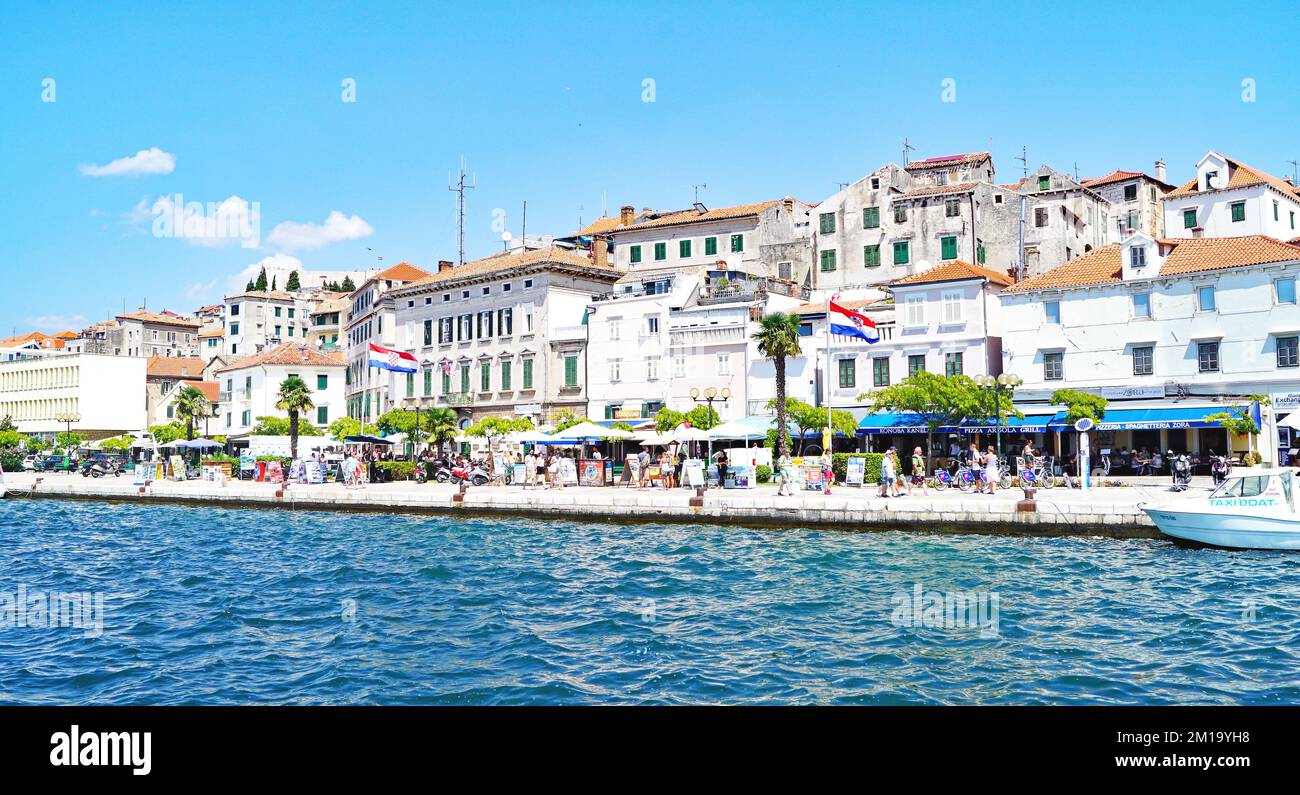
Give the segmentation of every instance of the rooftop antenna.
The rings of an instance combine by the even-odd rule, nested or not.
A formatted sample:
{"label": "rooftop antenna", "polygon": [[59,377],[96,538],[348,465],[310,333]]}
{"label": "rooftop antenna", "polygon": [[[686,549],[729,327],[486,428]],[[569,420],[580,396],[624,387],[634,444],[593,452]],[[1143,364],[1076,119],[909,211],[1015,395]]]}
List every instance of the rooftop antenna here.
{"label": "rooftop antenna", "polygon": [[607,215],[607,192],[604,190],[602,190],[601,199],[601,216],[603,217]]}
{"label": "rooftop antenna", "polygon": [[707,189],[708,185],[703,183],[695,185],[692,185],[694,197],[693,200],[694,205],[699,203],[698,198],[699,191],[702,189]]}
{"label": "rooftop antenna", "polygon": [[1297,160],[1294,159],[1287,161],[1293,168],[1293,172],[1292,185],[1300,185],[1300,173],[1298,173],[1299,166]]}
{"label": "rooftop antenna", "polygon": [[848,186],[853,183],[835,181],[834,183],[837,187],[838,190],[842,190],[848,187]]}
{"label": "rooftop antenna", "polygon": [[580,231],[583,227],[583,216],[584,206],[580,204],[579,209],[578,228]]}
{"label": "rooftop antenna", "polygon": [[1079,174],[1078,170],[1077,159],[1074,163],[1074,179],[1077,183],[1079,180]]}
{"label": "rooftop antenna", "polygon": [[915,146],[911,145],[909,139],[905,137],[902,142],[904,166],[907,166],[910,162],[910,152],[915,150]]}
{"label": "rooftop antenna", "polygon": [[452,183],[450,173],[448,190],[457,193],[457,207],[458,221],[457,236],[459,260],[460,265],[465,264],[464,239],[465,205],[465,191],[474,189],[476,185],[476,174],[471,177],[470,184],[466,184],[466,159],[462,156],[457,180]]}
{"label": "rooftop antenna", "polygon": [[526,236],[526,224],[527,202],[526,200],[523,201],[521,231],[521,243],[525,251],[527,249]]}

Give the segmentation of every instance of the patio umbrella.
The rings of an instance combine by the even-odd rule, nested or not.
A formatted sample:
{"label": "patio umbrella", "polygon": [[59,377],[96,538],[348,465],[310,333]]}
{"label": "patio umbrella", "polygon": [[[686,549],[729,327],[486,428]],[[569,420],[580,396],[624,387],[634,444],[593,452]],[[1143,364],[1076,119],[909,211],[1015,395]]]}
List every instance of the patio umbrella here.
{"label": "patio umbrella", "polygon": [[201,438],[190,441],[186,446],[187,448],[202,450],[208,449],[223,448],[223,444],[210,439]]}
{"label": "patio umbrella", "polygon": [[710,439],[721,440],[758,440],[767,438],[767,433],[747,424],[734,420],[709,429],[706,433]]}
{"label": "patio umbrella", "polygon": [[591,422],[583,422],[561,431],[557,431],[549,437],[551,441],[580,441],[592,439],[622,439],[631,437],[633,433],[621,429],[605,427]]}
{"label": "patio umbrella", "polygon": [[643,447],[654,446],[662,446],[671,443],[672,440],[660,434],[651,434],[641,440],[641,444]]}
{"label": "patio umbrella", "polygon": [[354,443],[380,444],[389,445],[393,444],[390,440],[380,437],[362,434],[358,434],[345,437],[344,441]]}

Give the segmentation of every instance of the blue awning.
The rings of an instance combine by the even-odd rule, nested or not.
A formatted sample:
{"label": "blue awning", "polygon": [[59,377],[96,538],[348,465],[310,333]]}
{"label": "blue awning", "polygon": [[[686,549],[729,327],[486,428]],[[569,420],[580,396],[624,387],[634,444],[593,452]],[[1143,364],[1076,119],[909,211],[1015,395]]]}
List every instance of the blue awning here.
{"label": "blue awning", "polygon": [[[1097,426],[1096,430],[1154,430],[1221,427],[1220,422],[1204,420],[1207,415],[1224,412],[1225,409],[1217,407],[1170,407],[1158,408],[1108,409]],[[1064,425],[1064,420],[1060,419],[1055,424]]]}
{"label": "blue awning", "polygon": [[971,421],[963,422],[957,432],[962,433],[1040,433],[1048,431],[1053,422],[1063,422],[1064,412],[1059,412],[1055,414],[1028,414],[1021,418],[1008,416],[1000,426],[993,418],[982,421]]}
{"label": "blue awning", "polygon": [[[912,414],[881,413],[864,416],[858,427],[858,434],[893,433],[926,433],[930,430],[927,424],[920,415]],[[952,428],[935,428],[936,432],[953,430]]]}

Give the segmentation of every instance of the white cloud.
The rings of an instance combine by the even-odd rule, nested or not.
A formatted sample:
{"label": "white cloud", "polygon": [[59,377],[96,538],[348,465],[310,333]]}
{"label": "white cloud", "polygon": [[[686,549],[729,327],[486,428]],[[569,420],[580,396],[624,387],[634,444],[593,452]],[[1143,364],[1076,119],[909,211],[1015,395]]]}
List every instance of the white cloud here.
{"label": "white cloud", "polygon": [[70,331],[79,331],[90,323],[85,316],[78,314],[69,316],[65,315],[45,315],[23,318],[21,323],[41,331],[51,331],[55,332]]}
{"label": "white cloud", "polygon": [[314,249],[338,242],[358,239],[370,236],[374,231],[372,226],[357,215],[347,216],[337,210],[330,213],[322,225],[314,222],[300,223],[290,221],[282,222],[274,227],[268,237],[268,243],[286,250]]}
{"label": "white cloud", "polygon": [[139,223],[151,219],[154,237],[183,238],[192,244],[208,247],[224,245],[237,242],[245,248],[255,248],[259,246],[261,231],[260,219],[261,211],[259,202],[249,202],[234,194],[220,203],[210,202],[206,205],[196,201],[185,202],[183,194],[178,193],[170,196],[160,196],[146,211],[142,200],[128,215],[132,223]]}
{"label": "white cloud", "polygon": [[192,284],[186,291],[186,297],[192,300],[206,295],[215,288],[218,280],[214,279],[205,284],[200,282]]}
{"label": "white cloud", "polygon": [[263,268],[265,267],[269,284],[272,277],[276,278],[278,287],[283,289],[291,272],[295,270],[300,271],[300,277],[304,272],[301,260],[287,254],[277,253],[249,265],[229,278],[227,282],[227,295],[242,292],[249,281],[255,281]]}
{"label": "white cloud", "polygon": [[94,165],[85,165],[79,166],[80,173],[86,176],[133,176],[153,174],[171,174],[175,167],[175,156],[156,147],[140,151],[134,155],[116,159],[102,166]]}

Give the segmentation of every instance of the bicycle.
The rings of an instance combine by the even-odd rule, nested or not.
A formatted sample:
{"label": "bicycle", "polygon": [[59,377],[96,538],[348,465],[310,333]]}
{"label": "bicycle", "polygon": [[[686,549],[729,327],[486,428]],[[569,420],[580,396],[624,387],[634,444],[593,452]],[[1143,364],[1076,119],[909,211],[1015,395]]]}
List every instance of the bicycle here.
{"label": "bicycle", "polygon": [[968,492],[976,486],[978,476],[967,464],[959,464],[955,461],[946,468],[937,468],[934,477],[934,486],[936,490],[942,492],[950,486],[954,486],[963,492]]}
{"label": "bicycle", "polygon": [[1023,487],[1038,487],[1049,489],[1055,487],[1055,477],[1052,473],[1054,468],[1054,459],[1050,456],[1039,457],[1027,466],[1023,457],[1017,457],[1017,471]]}

